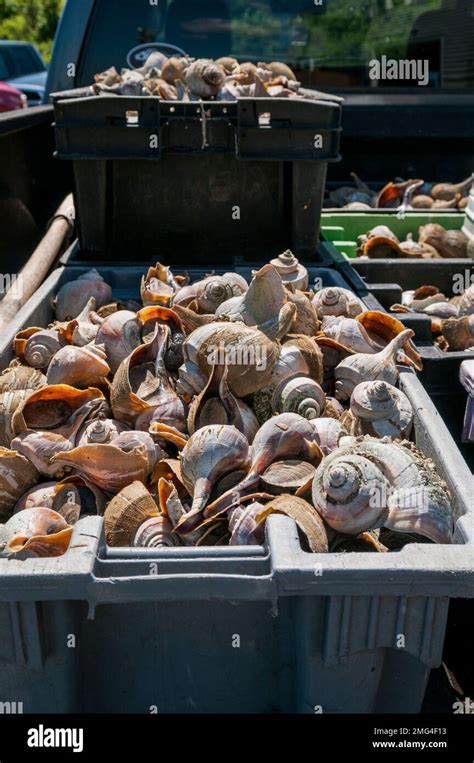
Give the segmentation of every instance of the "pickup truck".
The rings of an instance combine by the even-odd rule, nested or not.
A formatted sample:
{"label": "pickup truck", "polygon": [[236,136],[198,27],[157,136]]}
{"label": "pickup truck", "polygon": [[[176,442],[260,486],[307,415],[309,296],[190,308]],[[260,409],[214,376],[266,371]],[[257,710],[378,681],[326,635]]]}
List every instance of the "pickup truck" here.
{"label": "pickup truck", "polygon": [[28,100],[28,105],[33,106],[38,105],[44,100],[47,72],[45,64],[37,48],[31,43],[20,41],[0,40],[0,79],[24,93]]}
{"label": "pickup truck", "polygon": [[[471,18],[460,4],[433,12],[430,0],[410,5],[376,4],[368,15],[363,0],[233,0],[161,0],[157,3],[141,3],[131,0],[67,0],[59,25],[48,72],[44,105],[19,113],[0,115],[0,231],[9,230],[7,238],[0,236],[0,257],[3,267],[16,267],[25,258],[60,200],[72,186],[69,163],[54,160],[53,112],[48,100],[51,93],[90,85],[95,74],[112,66],[140,66],[150,49],[183,51],[195,57],[233,55],[243,60],[263,61],[286,60],[304,85],[344,95],[342,152],[343,161],[330,167],[329,181],[341,184],[353,170],[365,180],[382,182],[397,176],[459,181],[473,168],[472,127],[474,120],[474,37]],[[371,79],[370,64],[386,55],[404,59],[407,55],[429,64],[426,81]]]}

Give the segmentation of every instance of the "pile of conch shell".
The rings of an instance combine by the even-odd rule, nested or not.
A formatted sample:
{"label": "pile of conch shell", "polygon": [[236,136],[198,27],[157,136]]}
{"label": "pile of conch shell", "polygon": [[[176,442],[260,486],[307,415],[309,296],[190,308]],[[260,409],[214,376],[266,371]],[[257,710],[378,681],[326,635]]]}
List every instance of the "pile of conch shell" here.
{"label": "pile of conch shell", "polygon": [[330,192],[324,206],[328,208],[339,208],[350,209],[354,211],[364,211],[376,208],[393,208],[411,210],[430,209],[434,210],[451,209],[463,210],[467,207],[469,191],[473,183],[473,175],[458,183],[440,182],[430,183],[420,179],[413,179],[405,180],[398,178],[388,183],[379,191],[375,191],[359,178],[356,173],[351,173],[353,185],[341,186]]}
{"label": "pile of conch shell", "polygon": [[437,223],[429,223],[418,228],[417,240],[413,240],[413,233],[408,233],[405,241],[400,241],[387,225],[376,226],[365,234],[358,237],[359,245],[357,252],[358,257],[371,259],[388,258],[422,258],[426,259],[455,258],[468,258],[469,238],[460,230],[447,230]]}
{"label": "pile of conch shell", "polygon": [[471,285],[461,293],[449,298],[440,291],[437,287],[429,285],[422,286],[415,290],[406,291],[402,293],[402,302],[391,306],[391,311],[400,313],[417,312],[428,315],[431,319],[432,332],[439,347],[445,351],[455,351],[474,350],[474,284]]}
{"label": "pile of conch shell", "polygon": [[417,540],[450,543],[453,531],[450,494],[429,460],[409,441],[414,416],[409,400],[397,386],[401,364],[420,369],[420,358],[411,340],[414,333],[389,314],[368,310],[351,291],[335,285],[311,290],[307,269],[288,250],[252,274],[251,283],[237,273],[210,274],[194,282],[158,262],[141,279],[141,303],[113,301],[112,291],[95,269],[62,286],[55,299],[56,320],[46,328],[29,326],[14,339],[15,358],[0,377],[0,534],[5,554],[20,558],[60,555],[67,550],[75,522],[88,515],[103,515],[106,540],[110,546],[150,547],[263,543],[266,518],[275,512],[295,519],[305,550],[316,552],[365,550],[383,552]]}
{"label": "pile of conch shell", "polygon": [[206,59],[194,59],[187,56],[169,57],[156,50],[148,58],[142,68],[132,70],[123,68],[120,72],[114,67],[96,75],[91,90],[95,95],[110,94],[129,96],[153,96],[165,100],[195,101],[200,100],[217,100],[234,101],[241,97],[264,97],[293,98],[339,101],[344,99],[314,90],[303,88],[291,68],[284,63],[279,62],[261,63],[241,62],[232,57],[223,57],[216,60]]}

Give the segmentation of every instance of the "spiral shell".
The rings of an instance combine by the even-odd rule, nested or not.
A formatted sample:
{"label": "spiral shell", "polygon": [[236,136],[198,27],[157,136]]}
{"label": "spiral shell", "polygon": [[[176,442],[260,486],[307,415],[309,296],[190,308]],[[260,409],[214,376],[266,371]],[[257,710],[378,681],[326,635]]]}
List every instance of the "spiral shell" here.
{"label": "spiral shell", "polygon": [[253,395],[253,408],[261,425],[274,414],[273,399],[276,388],[285,381],[296,376],[307,376],[320,384],[323,379],[323,358],[322,351],[315,342],[308,337],[301,335],[293,335],[284,341],[277,361],[274,366],[267,385]]}
{"label": "spiral shell", "polygon": [[70,475],[55,485],[51,508],[55,510],[65,518],[69,525],[73,525],[81,518],[88,515],[102,515],[106,504],[106,499],[104,493],[92,483],[84,477],[77,475]]}
{"label": "spiral shell", "polygon": [[66,437],[76,436],[78,429],[90,415],[98,415],[106,405],[103,393],[93,387],[81,391],[68,385],[47,385],[32,392],[28,396],[16,409],[12,418],[12,429],[16,436],[29,429],[37,431],[51,430]]}
{"label": "spiral shell", "polygon": [[350,401],[350,409],[354,419],[354,424],[351,434],[356,435],[368,434],[378,437],[408,438],[412,429],[413,413],[411,403],[405,394],[392,385],[384,381],[373,381],[362,383],[356,386],[352,393]]}
{"label": "spiral shell", "polygon": [[229,546],[242,545],[260,545],[264,539],[264,523],[258,520],[265,510],[265,505],[256,501],[249,504],[237,507],[230,512],[228,523],[231,534],[229,542]]}
{"label": "spiral shell", "polygon": [[123,488],[109,503],[104,514],[104,525],[107,544],[112,547],[131,546],[138,528],[149,519],[158,516],[158,507],[151,495],[142,482],[134,481]]}
{"label": "spiral shell", "polygon": [[319,384],[312,379],[306,377],[298,376],[291,379],[283,381],[276,389],[273,397],[273,407],[275,413],[283,413],[287,412],[296,413],[307,419],[314,419],[322,415],[326,404],[326,398],[324,392]]}
{"label": "spiral shell", "polygon": [[76,441],[77,446],[92,444],[104,444],[111,443],[117,435],[130,429],[128,425],[120,421],[112,419],[108,419],[102,416],[85,424],[79,432]]}
{"label": "spiral shell", "polygon": [[374,498],[379,492],[388,491],[389,483],[380,468],[365,457],[355,454],[346,454],[336,450],[322,461],[315,475],[312,492],[313,504],[325,521],[335,530],[342,533],[355,535],[376,526],[386,518],[387,511]]}
{"label": "spiral shell", "polygon": [[337,448],[341,440],[347,433],[340,421],[334,418],[322,417],[311,420],[311,424],[315,439],[324,455],[327,455]]}
{"label": "spiral shell", "polygon": [[296,257],[290,250],[286,250],[276,258],[269,262],[276,270],[280,276],[285,286],[293,292],[296,290],[307,291],[309,283],[309,278],[307,269],[301,265]]}
{"label": "spiral shell", "polygon": [[355,438],[349,437],[344,439],[340,447],[322,461],[316,472],[312,492],[314,506],[333,529],[346,534],[357,534],[373,528],[383,526],[398,532],[416,533],[424,536],[437,543],[452,543],[453,522],[452,501],[447,487],[436,472],[431,461],[425,458],[413,444],[407,441],[393,442],[387,438],[381,440],[368,436]]}
{"label": "spiral shell", "polygon": [[67,344],[63,336],[56,330],[30,328],[20,332],[16,336],[14,342],[14,349],[17,356],[21,357],[32,367],[36,369],[46,369],[54,355],[63,347]]}
{"label": "spiral shell", "polygon": [[445,230],[442,226],[434,224],[424,226],[420,226],[419,235],[419,240],[435,248],[443,258],[466,258],[469,239],[461,230]]}
{"label": "spiral shell", "polygon": [[325,316],[342,316],[350,318],[354,318],[366,309],[362,301],[357,298],[351,291],[342,287],[331,286],[319,290],[313,298],[313,304],[315,307],[319,318],[321,319]]}
{"label": "spiral shell", "polygon": [[234,297],[221,304],[215,312],[217,318],[225,318],[234,321],[240,321],[249,326],[255,326],[277,318],[288,299],[288,292],[285,288],[278,272],[272,265],[268,264],[252,274],[253,278],[246,292],[241,297]]}
{"label": "spiral shell", "polygon": [[136,547],[154,548],[167,547],[173,547],[182,545],[180,538],[178,534],[173,533],[173,525],[167,517],[161,515],[159,516],[150,518],[140,525],[133,539],[132,545]]}
{"label": "spiral shell", "polygon": [[223,87],[225,80],[225,75],[221,67],[209,59],[199,59],[191,64],[187,69],[185,73],[185,84],[191,93],[199,98],[206,99],[215,97]]}
{"label": "spiral shell", "polygon": [[14,507],[23,494],[37,483],[39,479],[39,475],[37,470],[29,460],[15,450],[9,450],[0,446],[0,515],[8,514]]}
{"label": "spiral shell", "polygon": [[219,306],[228,300],[237,297],[241,297],[248,289],[248,285],[243,277],[232,273],[227,273],[221,276],[211,276],[194,285],[196,295],[195,299],[200,312],[210,314],[215,312]]}
{"label": "spiral shell", "polygon": [[49,508],[53,508],[53,501],[56,489],[59,484],[56,480],[49,482],[43,482],[28,489],[19,499],[15,505],[14,510],[15,513],[25,509],[42,507]]}
{"label": "spiral shell", "polygon": [[0,446],[9,447],[16,434],[13,429],[12,420],[16,410],[22,405],[32,392],[30,389],[22,389],[15,391],[6,391],[0,394]]}
{"label": "spiral shell", "polygon": [[150,423],[156,420],[176,428],[180,431],[186,431],[186,410],[184,404],[175,391],[165,365],[165,359],[170,331],[169,326],[157,324],[153,339],[135,349],[121,364],[115,375],[111,390],[111,403],[115,418],[139,429],[148,430]]}
{"label": "spiral shell", "polygon": [[251,467],[247,474],[241,482],[230,490],[220,496],[205,508],[204,515],[208,520],[219,516],[235,504],[235,495],[245,495],[255,487],[261,476],[272,463],[279,460],[297,459],[307,461],[314,464],[319,464],[324,455],[316,441],[317,437],[312,427],[312,422],[297,414],[291,413],[286,413],[274,417],[261,426],[254,439],[251,451]]}

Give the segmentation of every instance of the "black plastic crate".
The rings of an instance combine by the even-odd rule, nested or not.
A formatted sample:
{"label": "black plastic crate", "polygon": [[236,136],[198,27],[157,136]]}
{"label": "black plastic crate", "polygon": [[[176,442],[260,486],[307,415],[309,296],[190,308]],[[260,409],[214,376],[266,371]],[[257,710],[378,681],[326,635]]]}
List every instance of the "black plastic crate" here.
{"label": "black plastic crate", "polygon": [[288,247],[298,255],[315,256],[328,161],[339,160],[341,104],[337,101],[265,98],[242,98],[235,102],[169,102],[150,97],[86,96],[72,92],[54,94],[57,157],[74,161],[75,193],[80,244],[82,252],[128,262],[143,258],[143,250],[152,250],[158,258],[176,262],[193,260],[225,265],[237,256],[247,260],[263,260]]}

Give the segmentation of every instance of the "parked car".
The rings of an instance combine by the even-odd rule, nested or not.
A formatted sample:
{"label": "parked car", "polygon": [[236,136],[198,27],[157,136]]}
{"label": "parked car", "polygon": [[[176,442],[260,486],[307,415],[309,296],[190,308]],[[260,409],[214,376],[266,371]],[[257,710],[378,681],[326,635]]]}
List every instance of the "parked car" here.
{"label": "parked car", "polygon": [[26,108],[28,104],[26,95],[17,89],[6,83],[0,83],[0,113]]}
{"label": "parked car", "polygon": [[27,42],[9,41],[2,40],[0,44],[0,80],[4,81],[23,92],[26,96],[30,106],[38,105],[43,102],[46,84],[47,72],[45,64],[37,48],[32,44]]}

